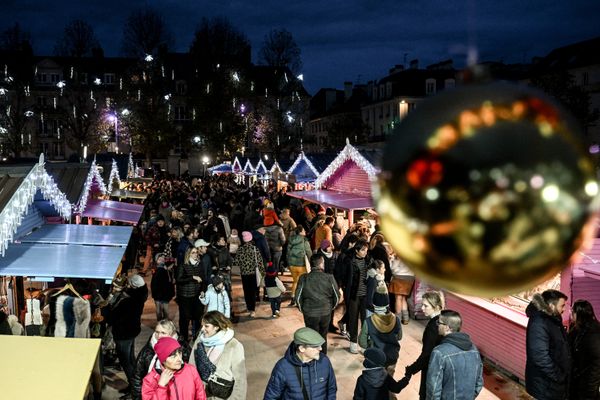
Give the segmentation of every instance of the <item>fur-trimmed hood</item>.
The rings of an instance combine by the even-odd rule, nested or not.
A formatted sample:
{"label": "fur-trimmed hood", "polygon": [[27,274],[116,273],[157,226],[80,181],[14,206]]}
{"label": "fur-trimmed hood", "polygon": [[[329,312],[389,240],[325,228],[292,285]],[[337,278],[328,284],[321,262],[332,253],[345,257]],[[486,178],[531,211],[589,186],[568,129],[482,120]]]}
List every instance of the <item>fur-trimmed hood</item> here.
{"label": "fur-trimmed hood", "polygon": [[530,318],[536,313],[542,313],[552,317],[554,316],[549,306],[540,294],[534,294],[530,303],[526,309],[526,315]]}

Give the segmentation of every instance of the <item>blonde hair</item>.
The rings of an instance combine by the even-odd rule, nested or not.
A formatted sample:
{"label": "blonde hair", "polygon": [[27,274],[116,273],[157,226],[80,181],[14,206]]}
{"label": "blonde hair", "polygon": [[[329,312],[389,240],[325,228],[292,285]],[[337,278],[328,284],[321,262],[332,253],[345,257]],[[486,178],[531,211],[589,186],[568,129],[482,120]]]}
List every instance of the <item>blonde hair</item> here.
{"label": "blonde hair", "polygon": [[166,329],[166,330],[170,332],[169,335],[169,336],[173,336],[176,332],[177,334],[177,329],[175,325],[171,320],[167,319],[163,319],[157,323],[157,327],[159,325]]}
{"label": "blonde hair", "polygon": [[423,300],[427,300],[427,302],[431,304],[431,306],[435,309],[443,310],[445,307],[445,299],[443,293],[440,291],[429,291],[425,293],[424,293],[422,297]]}

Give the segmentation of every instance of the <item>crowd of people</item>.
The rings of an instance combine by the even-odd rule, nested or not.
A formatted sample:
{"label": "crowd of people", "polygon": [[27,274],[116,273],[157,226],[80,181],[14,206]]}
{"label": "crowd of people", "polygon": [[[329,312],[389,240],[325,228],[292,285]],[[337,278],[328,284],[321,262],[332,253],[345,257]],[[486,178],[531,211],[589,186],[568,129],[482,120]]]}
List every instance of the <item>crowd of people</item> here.
{"label": "crowd of people", "polygon": [[[229,177],[203,179],[156,179],[146,201],[144,222],[134,234],[135,260],[124,263],[130,295],[114,304],[113,311],[127,305],[129,314],[140,315],[148,293],[141,276],[151,273],[151,295],[156,304],[157,325],[151,339],[134,360],[133,340],[139,333],[139,317],[125,322],[111,318],[119,359],[130,385],[124,398],[145,399],[244,399],[248,396],[243,344],[235,338],[233,326],[240,321],[232,306],[232,269],[239,268],[246,309],[236,311],[255,319],[260,299],[270,302],[271,319],[281,316],[283,297],[289,293],[288,307],[297,307],[303,317],[305,326],[297,330],[283,357],[274,365],[263,399],[335,399],[337,390],[335,372],[327,355],[327,337],[332,331],[347,337],[349,353],[364,353],[364,370],[355,385],[354,399],[389,399],[403,390],[420,371],[419,399],[475,399],[483,387],[483,368],[481,356],[467,333],[463,332],[461,314],[445,309],[443,292],[429,290],[422,297],[422,313],[429,319],[422,336],[422,352],[406,369],[403,379],[393,379],[402,343],[402,326],[410,323],[410,300],[415,278],[410,269],[402,263],[375,224],[363,219],[346,229],[332,210],[298,200],[272,187],[238,185]],[[600,326],[589,303],[580,299],[573,305],[573,325],[567,334],[560,317],[567,297],[555,290],[536,295],[528,310],[526,387],[536,399],[597,399],[600,369]],[[175,326],[168,304],[173,300],[177,301],[179,326]],[[289,273],[293,282],[288,289],[279,276]],[[140,275],[128,273],[137,264]]]}
{"label": "crowd of people", "polygon": [[[415,279],[409,268],[403,264],[376,225],[363,218],[347,228],[333,210],[301,201],[271,187],[238,185],[231,177],[215,177],[202,180],[183,177],[156,179],[150,187],[142,223],[135,228],[123,265],[121,278],[116,279],[102,310],[111,329],[118,359],[128,381],[122,399],[248,399],[248,386],[243,342],[236,340],[234,326],[240,322],[240,315],[255,319],[259,300],[270,302],[270,318],[280,318],[284,297],[291,299],[286,308],[297,307],[306,325],[297,329],[283,357],[274,365],[263,399],[316,400],[335,399],[337,391],[335,372],[327,355],[327,335],[334,332],[347,338],[349,353],[364,355],[364,369],[355,384],[354,399],[391,399],[408,385],[412,377],[420,372],[419,399],[475,399],[483,387],[483,364],[478,350],[462,327],[462,317],[458,312],[445,309],[443,292],[430,290],[422,294],[422,312],[429,320],[423,332],[421,354],[407,366],[402,379],[394,379],[402,342],[403,326],[410,324],[411,298]],[[600,399],[600,325],[589,302],[580,299],[573,303],[571,329],[565,329],[561,318],[567,299],[561,292],[550,290],[535,296],[528,308],[526,389],[537,400]],[[155,302],[157,323],[149,340],[135,357],[134,342],[140,331],[142,310],[149,295]],[[235,269],[240,274],[246,310],[233,308],[231,273]],[[280,276],[291,274],[292,286],[287,288]],[[174,300],[177,305],[177,316],[168,310]],[[5,330],[6,321],[0,320],[0,331]],[[150,277],[150,292],[143,277]]]}

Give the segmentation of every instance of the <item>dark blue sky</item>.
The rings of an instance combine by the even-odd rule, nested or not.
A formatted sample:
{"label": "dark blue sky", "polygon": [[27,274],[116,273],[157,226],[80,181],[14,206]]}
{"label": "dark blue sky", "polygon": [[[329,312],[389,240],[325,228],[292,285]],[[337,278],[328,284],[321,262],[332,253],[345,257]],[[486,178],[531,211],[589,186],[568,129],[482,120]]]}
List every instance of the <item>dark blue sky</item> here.
{"label": "dark blue sky", "polygon": [[524,62],[535,56],[542,56],[555,48],[600,35],[600,1],[596,0],[435,0],[339,0],[315,1],[273,0],[255,1],[223,0],[88,0],[53,0],[0,0],[0,29],[4,30],[16,22],[31,33],[36,54],[51,54],[57,39],[68,22],[76,18],[84,19],[93,26],[107,57],[119,55],[123,23],[131,11],[147,5],[159,9],[175,36],[175,51],[187,51],[196,28],[202,17],[225,16],[250,39],[253,47],[253,61],[257,62],[257,54],[266,33],[273,28],[284,27],[293,34],[302,51],[303,71],[307,88],[312,95],[321,87],[341,87],[345,80],[365,83],[369,80],[382,78],[391,66],[417,58],[422,66],[452,58],[458,67],[466,63],[468,49],[475,50],[480,61]]}

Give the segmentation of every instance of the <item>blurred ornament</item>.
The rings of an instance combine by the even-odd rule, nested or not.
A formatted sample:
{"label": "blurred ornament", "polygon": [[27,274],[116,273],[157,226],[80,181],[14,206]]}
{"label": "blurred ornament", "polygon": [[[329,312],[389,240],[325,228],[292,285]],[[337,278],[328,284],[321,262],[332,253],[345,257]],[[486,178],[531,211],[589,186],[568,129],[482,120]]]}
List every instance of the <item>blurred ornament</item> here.
{"label": "blurred ornament", "polygon": [[425,280],[450,290],[472,295],[497,296],[516,292],[548,279],[566,266],[577,249],[594,234],[593,214],[598,208],[598,186],[595,180],[594,168],[580,130],[569,115],[547,96],[530,88],[505,84],[467,86],[443,93],[427,101],[405,118],[386,145],[380,174],[374,192],[383,231],[402,259]]}

